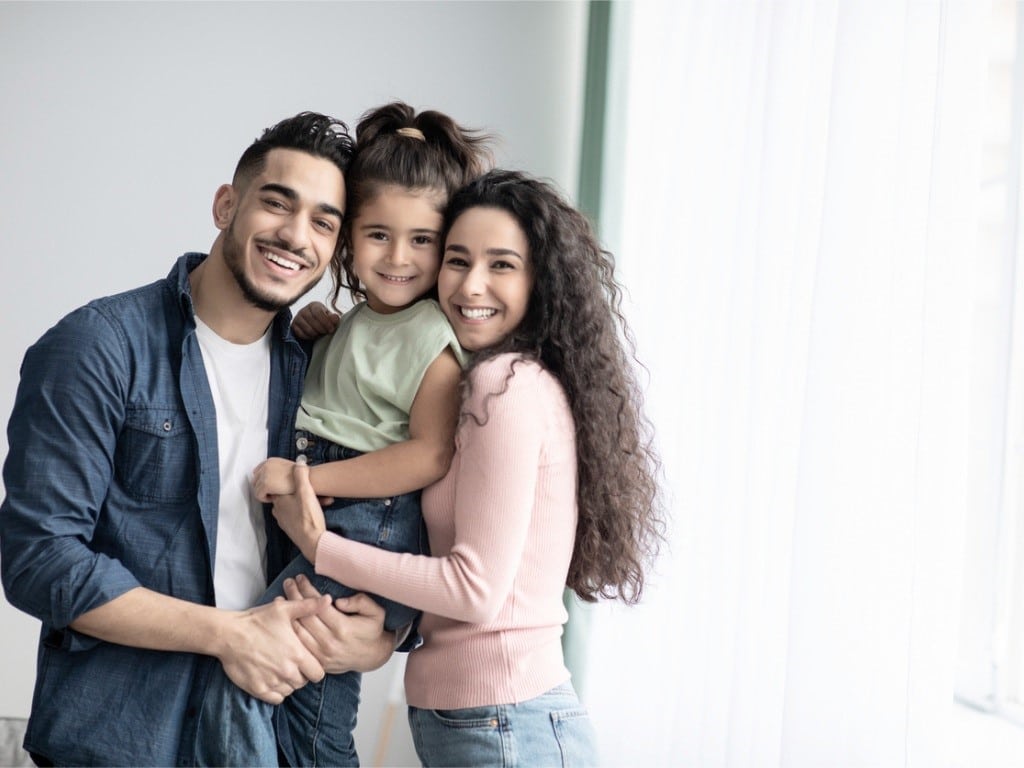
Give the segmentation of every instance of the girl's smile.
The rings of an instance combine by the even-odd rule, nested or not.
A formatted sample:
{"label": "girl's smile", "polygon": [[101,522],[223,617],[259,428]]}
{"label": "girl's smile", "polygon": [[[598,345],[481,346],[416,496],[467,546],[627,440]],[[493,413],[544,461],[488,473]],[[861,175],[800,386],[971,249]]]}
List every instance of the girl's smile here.
{"label": "girl's smile", "polygon": [[378,313],[389,314],[409,306],[434,287],[440,264],[440,233],[442,218],[438,204],[439,196],[435,191],[421,192],[390,185],[382,188],[376,196],[362,205],[352,225],[352,246],[353,269],[366,293],[369,307]]}

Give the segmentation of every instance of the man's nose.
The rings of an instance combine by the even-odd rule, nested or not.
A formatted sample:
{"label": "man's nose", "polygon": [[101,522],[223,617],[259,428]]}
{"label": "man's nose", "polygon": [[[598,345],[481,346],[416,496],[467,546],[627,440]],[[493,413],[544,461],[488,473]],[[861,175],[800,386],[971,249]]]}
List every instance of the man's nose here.
{"label": "man's nose", "polygon": [[279,235],[283,241],[287,243],[289,249],[296,251],[302,251],[309,247],[310,241],[311,223],[300,215],[294,215],[287,218],[279,229]]}

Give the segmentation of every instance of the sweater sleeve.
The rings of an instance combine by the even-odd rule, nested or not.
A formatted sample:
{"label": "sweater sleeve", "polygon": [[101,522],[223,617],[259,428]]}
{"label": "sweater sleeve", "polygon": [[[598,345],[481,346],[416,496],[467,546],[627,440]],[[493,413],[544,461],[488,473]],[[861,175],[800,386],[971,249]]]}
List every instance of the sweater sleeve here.
{"label": "sweater sleeve", "polygon": [[460,426],[457,449],[459,460],[452,465],[455,476],[454,543],[447,555],[436,557],[387,552],[328,532],[321,536],[316,553],[316,571],[355,589],[369,591],[427,612],[465,622],[484,623],[495,619],[509,594],[522,556],[533,509],[544,434],[545,409],[538,399],[545,396],[539,380],[542,371],[535,363],[510,365],[506,357],[482,365],[473,372],[472,396],[466,406],[471,414],[487,414],[483,425],[470,415]]}

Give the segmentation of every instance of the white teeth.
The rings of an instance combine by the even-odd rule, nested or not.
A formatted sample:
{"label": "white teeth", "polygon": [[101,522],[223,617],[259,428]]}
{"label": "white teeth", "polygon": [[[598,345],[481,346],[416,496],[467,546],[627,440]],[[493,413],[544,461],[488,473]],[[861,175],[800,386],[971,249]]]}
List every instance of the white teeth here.
{"label": "white teeth", "polygon": [[460,307],[460,311],[463,316],[469,319],[484,319],[492,316],[497,313],[497,310],[492,308],[478,308]]}
{"label": "white teeth", "polygon": [[299,265],[272,252],[268,251],[264,251],[265,256],[274,263],[287,269],[294,271],[299,269]]}
{"label": "white teeth", "polygon": [[383,274],[378,273],[382,279],[386,281],[398,283],[405,283],[410,281],[414,278],[406,276],[395,276]]}

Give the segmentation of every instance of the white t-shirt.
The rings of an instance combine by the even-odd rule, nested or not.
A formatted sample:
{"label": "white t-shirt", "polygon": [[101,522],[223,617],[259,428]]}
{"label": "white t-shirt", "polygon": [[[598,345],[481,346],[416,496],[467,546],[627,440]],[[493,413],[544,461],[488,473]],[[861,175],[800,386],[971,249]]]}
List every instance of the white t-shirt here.
{"label": "white t-shirt", "polygon": [[216,607],[235,610],[251,607],[266,589],[266,540],[263,507],[253,496],[250,484],[251,470],[268,456],[268,408],[271,340],[270,330],[259,340],[250,344],[234,344],[223,339],[196,317],[197,335],[217,415],[217,438],[220,480],[220,492],[214,570]]}

